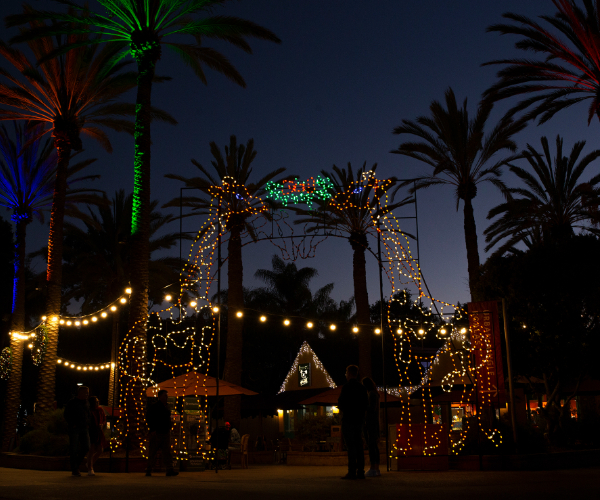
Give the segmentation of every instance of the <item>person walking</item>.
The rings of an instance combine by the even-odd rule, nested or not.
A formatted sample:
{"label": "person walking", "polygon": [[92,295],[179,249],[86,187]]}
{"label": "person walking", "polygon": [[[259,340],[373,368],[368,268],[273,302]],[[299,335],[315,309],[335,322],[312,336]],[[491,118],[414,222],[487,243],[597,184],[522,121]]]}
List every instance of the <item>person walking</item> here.
{"label": "person walking", "polygon": [[85,386],[78,386],[77,395],[66,404],[64,412],[64,417],[68,426],[69,444],[70,464],[73,476],[81,476],[79,469],[81,463],[88,453],[90,446],[89,432],[90,416],[90,412],[88,400],[89,394],[89,388]]}
{"label": "person walking", "polygon": [[366,472],[365,476],[370,477],[382,476],[379,469],[380,461],[380,456],[378,444],[380,432],[379,419],[380,397],[375,383],[371,378],[366,377],[361,381],[367,390],[368,398],[368,403],[366,415],[366,422],[364,430],[369,452],[370,470]]}
{"label": "person walking", "polygon": [[178,472],[173,469],[173,461],[171,453],[170,433],[172,425],[171,418],[171,413],[167,403],[168,399],[168,392],[163,389],[158,391],[158,401],[151,405],[148,410],[147,417],[147,423],[149,431],[149,454],[146,472],[146,476],[151,476],[152,468],[155,462],[156,456],[160,449],[166,469],[166,476],[177,476]]}
{"label": "person walking", "polygon": [[341,478],[351,480],[365,478],[364,467],[364,446],[362,436],[368,402],[367,389],[358,381],[358,366],[354,365],[349,365],[346,370],[345,374],[347,381],[343,386],[338,401],[338,406],[342,413],[342,435],[348,451],[348,473]]}
{"label": "person walking", "polygon": [[106,417],[103,409],[99,405],[99,401],[97,397],[93,396],[89,398],[90,414],[91,416],[89,429],[90,443],[90,448],[87,457],[88,476],[95,476],[94,464],[101,454],[107,445],[107,442],[104,435],[104,427],[106,423]]}

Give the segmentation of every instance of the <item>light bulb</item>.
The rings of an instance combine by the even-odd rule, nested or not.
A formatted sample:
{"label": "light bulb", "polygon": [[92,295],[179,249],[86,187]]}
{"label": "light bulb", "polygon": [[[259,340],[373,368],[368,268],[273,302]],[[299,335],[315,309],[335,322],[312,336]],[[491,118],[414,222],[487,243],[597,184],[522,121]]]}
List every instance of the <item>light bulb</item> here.
{"label": "light bulb", "polygon": [[61,319],[59,322],[60,325],[61,323],[61,325],[65,323],[65,320]]}
{"label": "light bulb", "polygon": [[80,326],[81,323],[79,321],[75,321],[75,326]]}
{"label": "light bulb", "polygon": [[87,320],[83,320],[83,324],[86,325],[90,322],[86,319]]}
{"label": "light bulb", "polygon": [[419,329],[418,332],[419,335],[424,335],[425,333],[424,329]]}
{"label": "light bulb", "polygon": [[332,331],[336,330],[336,326],[335,324],[331,324],[329,328],[330,328],[331,332]]}
{"label": "light bulb", "polygon": [[218,313],[219,311],[219,307],[216,306],[212,308],[212,309],[214,313]]}
{"label": "light bulb", "polygon": [[98,318],[95,316],[93,317],[92,318],[92,322],[97,322]]}
{"label": "light bulb", "polygon": [[107,314],[104,310],[101,314],[102,319],[103,318],[106,318],[107,316]]}
{"label": "light bulb", "polygon": [[110,307],[110,310],[113,312],[117,310],[117,307],[113,305],[113,306]]}
{"label": "light bulb", "polygon": [[62,361],[61,359],[57,359],[57,363],[59,364],[63,362]]}
{"label": "light bulb", "polygon": [[68,320],[66,323],[67,326],[71,326],[72,325],[72,321]]}
{"label": "light bulb", "polygon": [[236,311],[236,315],[239,319],[240,318],[243,316],[243,312],[242,311],[238,311],[237,313]]}
{"label": "light bulb", "polygon": [[190,301],[190,305],[193,309],[194,308],[197,306],[197,302],[193,301],[191,303]]}
{"label": "light bulb", "polygon": [[264,315],[260,317],[260,321],[262,322],[266,322],[267,319],[266,316],[265,317]]}
{"label": "light bulb", "polygon": [[132,293],[132,289],[130,288],[126,288],[125,293],[130,294]]}
{"label": "light bulb", "polygon": [[125,304],[127,301],[127,299],[123,297],[123,298],[120,299],[120,303]]}
{"label": "light bulb", "polygon": [[[306,326],[310,329],[310,328],[314,328],[312,327],[314,326],[312,322],[308,322]],[[288,321],[287,319],[286,321]]]}
{"label": "light bulb", "polygon": [[447,334],[446,333],[446,329],[444,328],[443,328],[440,330],[440,334],[443,335]]}
{"label": "light bulb", "polygon": [[172,296],[170,295],[166,295],[165,298],[166,301],[170,301],[172,300]]}
{"label": "light bulb", "polygon": [[403,330],[400,328],[398,328],[397,331],[398,334],[402,334]]}
{"label": "light bulb", "polygon": [[352,330],[354,332],[352,333],[357,333],[359,332],[359,328],[356,326],[354,326]]}
{"label": "light bulb", "polygon": [[378,328],[375,329],[375,334],[380,334],[381,332],[382,331]]}

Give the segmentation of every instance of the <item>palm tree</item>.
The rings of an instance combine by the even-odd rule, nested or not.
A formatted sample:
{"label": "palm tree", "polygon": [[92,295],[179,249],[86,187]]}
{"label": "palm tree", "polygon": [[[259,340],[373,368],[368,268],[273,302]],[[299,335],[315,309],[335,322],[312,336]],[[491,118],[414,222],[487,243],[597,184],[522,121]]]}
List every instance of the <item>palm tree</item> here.
{"label": "palm tree", "polygon": [[[123,116],[134,114],[135,106],[114,101],[136,85],[136,74],[131,72],[119,73],[128,63],[114,61],[119,51],[112,45],[99,50],[97,45],[85,45],[94,41],[87,33],[68,36],[68,42],[80,44],[78,48],[38,65],[32,64],[23,53],[0,42],[0,53],[19,73],[18,78],[5,71],[1,71],[1,76],[10,83],[0,85],[0,120],[27,120],[43,126],[43,132],[52,134],[58,158],[50,223],[47,276],[47,294],[48,340],[45,357],[39,375],[37,413],[41,417],[54,406],[56,357],[58,339],[58,322],[52,320],[60,314],[61,301],[63,222],[68,169],[72,151],[82,150],[81,133],[95,139],[108,151],[112,151],[110,141],[101,127],[133,133],[133,124]],[[54,40],[49,36],[30,40],[27,44],[36,59],[40,60],[55,50]],[[43,23],[32,22],[32,29],[43,29]],[[159,113],[160,118],[171,119],[165,115]]]}
{"label": "palm tree", "polygon": [[486,251],[506,240],[496,251],[501,254],[520,242],[531,243],[538,234],[542,241],[563,241],[574,235],[574,229],[592,229],[587,225],[582,225],[583,221],[590,220],[590,209],[598,203],[599,191],[591,186],[600,179],[600,174],[589,182],[580,182],[581,177],[593,161],[600,157],[600,150],[593,150],[580,160],[579,158],[585,146],[585,141],[576,142],[568,157],[563,155],[563,140],[559,135],[556,139],[556,155],[552,157],[547,138],[541,137],[542,151],[538,152],[534,147],[528,144],[522,154],[533,170],[533,174],[519,166],[509,165],[509,168],[527,187],[507,189],[508,200],[490,210],[488,220],[500,215],[484,232],[488,244]]}
{"label": "palm tree", "polygon": [[[23,127],[14,121],[14,141],[5,126],[0,126],[0,205],[12,211],[12,219],[15,224],[15,232],[13,294],[12,312],[10,330],[15,333],[23,332],[25,328],[25,287],[26,229],[35,216],[43,224],[45,212],[49,211],[52,205],[57,156],[51,140],[47,140],[42,144],[39,134],[39,127],[29,128]],[[2,448],[7,449],[16,427],[17,415],[20,399],[23,341],[13,334],[10,340],[12,364],[11,374],[7,388]],[[78,215],[75,204],[94,201],[95,197],[90,190],[69,188],[76,182],[96,178],[97,176],[72,177],[95,160],[90,160],[72,166],[67,173],[67,189],[65,200],[67,214]]]}
{"label": "palm tree", "polygon": [[[97,0],[108,15],[94,13],[86,6],[82,7],[68,1],[70,6],[84,15],[78,16],[68,13],[29,11],[21,15],[9,16],[6,21],[8,27],[22,25],[28,22],[50,19],[58,22],[54,25],[34,28],[13,38],[12,42],[24,41],[52,34],[89,32],[99,34],[97,38],[89,39],[87,43],[102,43],[110,40],[112,46],[119,47],[124,57],[128,51],[136,61],[138,69],[134,145],[134,210],[132,220],[132,234],[137,258],[132,263],[134,267],[129,325],[133,341],[139,351],[131,357],[138,359],[145,350],[148,292],[148,257],[151,154],[151,95],[156,65],[162,54],[163,45],[177,53],[203,83],[207,82],[202,66],[206,66],[221,73],[244,88],[245,83],[241,75],[221,53],[202,44],[203,39],[210,38],[225,41],[249,53],[252,49],[245,38],[252,37],[280,43],[279,39],[269,30],[249,21],[229,16],[211,16],[194,20],[194,14],[207,14],[216,6],[222,4],[222,0]],[[132,398],[138,399],[143,396],[142,384],[134,383]],[[142,365],[131,371],[134,380],[146,376]],[[184,35],[193,36],[195,43],[180,43],[177,38]],[[83,43],[75,40],[58,51],[64,51]],[[67,27],[64,23],[77,23],[77,28]]]}
{"label": "palm tree", "polygon": [[[313,232],[321,230],[340,231],[349,242],[353,251],[353,271],[354,297],[356,308],[356,320],[359,325],[364,326],[371,324],[367,284],[365,252],[369,248],[368,235],[376,235],[375,221],[379,215],[384,215],[412,201],[406,198],[400,202],[382,207],[379,202],[397,181],[393,178],[387,182],[379,183],[375,190],[371,184],[360,186],[361,181],[367,173],[365,162],[355,175],[350,162],[347,170],[333,165],[333,172],[322,171],[322,175],[330,178],[333,184],[333,200],[329,202],[322,200],[316,200],[320,210],[315,211],[298,208],[295,210],[301,217],[294,223],[299,224],[309,224],[306,231]],[[359,337],[359,366],[363,375],[371,377],[371,338],[365,330]],[[378,164],[374,164],[369,170],[375,172]]]}
{"label": "palm tree", "polygon": [[[266,312],[275,315],[266,322],[248,320],[244,342],[244,384],[264,394],[277,393],[302,342],[307,341],[321,353],[328,348],[335,351],[334,357],[348,345],[356,341],[353,334],[349,333],[349,329],[339,328],[333,334],[328,327],[330,323],[349,322],[353,308],[353,301],[342,301],[338,304],[331,297],[333,283],[328,284],[313,292],[310,287],[310,283],[318,274],[317,269],[310,267],[298,268],[294,262],[287,262],[277,255],[273,255],[271,262],[271,269],[258,269],[254,275],[267,286],[246,290],[245,305],[247,309],[254,310],[258,315]],[[313,320],[314,324],[312,328],[306,327],[307,319]],[[287,327],[282,323],[284,317],[292,321]],[[252,318],[252,312],[248,311],[247,317]]]}
{"label": "palm tree", "polygon": [[574,0],[553,0],[558,11],[554,16],[540,15],[546,26],[519,14],[506,13],[502,16],[514,24],[496,24],[489,27],[486,31],[520,36],[515,48],[529,52],[535,52],[536,58],[494,60],[484,65],[505,65],[498,73],[499,81],[484,93],[484,97],[494,101],[522,95],[522,100],[509,110],[509,115],[529,109],[523,119],[534,119],[539,117],[539,124],[544,123],[561,110],[588,99],[592,100],[588,109],[588,125],[596,114],[600,120],[600,12],[597,1],[584,0],[582,9]]}
{"label": "palm tree", "polygon": [[[95,210],[89,209],[89,219],[85,224],[85,228],[69,224],[65,224],[65,253],[64,300],[83,300],[81,307],[83,313],[88,313],[99,309],[116,299],[131,282],[131,263],[135,257],[132,251],[131,232],[131,222],[133,199],[132,193],[126,196],[124,190],[118,190],[110,203],[106,203]],[[168,233],[157,236],[174,219],[157,211],[158,200],[151,202],[150,229],[149,296],[151,302],[158,303],[163,301],[164,294],[171,284],[177,286],[182,262],[179,258],[169,257],[151,258],[154,253],[171,248],[179,242],[180,233]],[[117,361],[119,338],[119,315],[113,315],[111,363],[115,363],[115,369],[111,370],[109,386],[108,404],[113,405],[113,388],[116,388],[118,366]],[[183,238],[190,239],[185,234]]]}
{"label": "palm tree", "polygon": [[[458,107],[453,89],[449,88],[445,94],[446,110],[439,101],[433,101],[430,107],[431,117],[421,116],[415,121],[403,120],[401,125],[394,129],[393,134],[410,134],[422,140],[415,142],[406,142],[390,152],[417,159],[433,168],[433,173],[415,179],[416,183],[412,191],[442,184],[454,186],[457,210],[462,199],[464,203],[464,230],[468,264],[469,286],[473,301],[480,263],[476,227],[473,210],[472,200],[477,196],[477,185],[486,181],[504,190],[504,185],[500,179],[502,166],[516,157],[506,156],[494,157],[499,154],[516,151],[517,146],[512,137],[526,126],[523,121],[514,121],[509,117],[503,117],[486,137],[484,133],[485,126],[493,105],[487,101],[480,102],[475,119],[469,119],[466,98],[461,109]],[[408,185],[412,180],[401,185]]]}
{"label": "palm tree", "polygon": [[[265,185],[286,169],[280,168],[267,174],[255,182],[248,183],[252,171],[251,164],[256,156],[253,139],[249,139],[246,146],[237,144],[236,136],[231,135],[229,146],[224,147],[224,156],[214,141],[210,143],[211,152],[214,158],[211,163],[216,173],[216,177],[193,158],[192,163],[201,171],[201,177],[188,178],[175,174],[168,174],[164,177],[183,181],[186,187],[198,189],[204,196],[200,197],[194,196],[183,198],[183,205],[190,207],[197,213],[207,214],[214,208],[213,197],[217,197],[217,203],[222,225],[222,233],[228,233],[228,323],[226,357],[223,379],[236,384],[241,384],[242,349],[243,341],[243,321],[235,314],[244,307],[243,288],[242,239],[246,234],[255,239],[254,229],[249,221],[258,210],[268,217],[259,198],[264,191]],[[225,417],[239,422],[241,407],[241,398],[231,397],[225,400]],[[177,198],[163,206],[178,206],[181,200]]]}

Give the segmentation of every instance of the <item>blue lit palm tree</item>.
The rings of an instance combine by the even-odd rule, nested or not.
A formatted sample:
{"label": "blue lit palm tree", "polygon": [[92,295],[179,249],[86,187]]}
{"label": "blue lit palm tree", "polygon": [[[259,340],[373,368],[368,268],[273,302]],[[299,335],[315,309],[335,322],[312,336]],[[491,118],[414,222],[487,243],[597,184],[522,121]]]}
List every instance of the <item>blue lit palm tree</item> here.
{"label": "blue lit palm tree", "polygon": [[[0,205],[13,212],[11,218],[15,225],[14,269],[11,332],[23,332],[25,328],[25,248],[27,227],[35,218],[44,223],[44,213],[50,210],[52,206],[58,155],[50,138],[42,143],[39,137],[40,128],[36,127],[28,129],[14,122],[14,141],[5,126],[0,126]],[[6,448],[14,434],[19,403],[23,349],[23,341],[13,334],[10,341],[11,357],[11,373],[7,389],[7,396],[2,448]],[[95,202],[95,197],[89,189],[69,189],[66,195],[66,214],[78,214],[75,204],[83,202]],[[72,166],[67,173],[68,185],[78,181],[91,179],[98,176],[88,176],[72,179],[73,175],[79,172],[95,160],[88,160]]]}

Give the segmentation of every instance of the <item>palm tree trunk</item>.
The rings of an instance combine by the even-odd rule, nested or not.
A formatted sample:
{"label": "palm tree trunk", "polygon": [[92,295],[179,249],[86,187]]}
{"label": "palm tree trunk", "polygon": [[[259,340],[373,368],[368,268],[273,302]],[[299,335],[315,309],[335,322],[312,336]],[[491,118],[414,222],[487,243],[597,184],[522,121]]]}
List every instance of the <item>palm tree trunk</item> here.
{"label": "palm tree trunk", "polygon": [[112,328],[111,359],[108,396],[107,404],[109,407],[113,407],[119,403],[118,393],[118,384],[119,376],[118,361],[119,339],[119,312],[117,312],[113,315]]}
{"label": "palm tree trunk", "polygon": [[151,154],[151,93],[156,59],[151,58],[151,53],[142,51],[137,59],[138,69],[135,128],[134,139],[134,184],[132,218],[132,228],[131,293],[128,331],[124,344],[128,361],[127,374],[122,376],[121,385],[126,415],[125,438],[130,444],[135,435],[145,429],[145,420],[141,403],[145,398],[146,356],[149,273],[148,269],[149,251],[149,221]]}
{"label": "palm tree trunk", "polygon": [[48,336],[44,358],[38,374],[38,393],[37,397],[35,425],[40,427],[45,421],[46,415],[55,408],[55,384],[59,327],[58,316],[60,315],[61,307],[62,266],[63,250],[63,227],[67,181],[67,174],[71,152],[70,142],[59,133],[55,131],[55,145],[58,157],[55,184],[51,214],[48,245],[47,284],[46,324]]}
{"label": "palm tree trunk", "polygon": [[[16,335],[12,335],[10,340],[11,366],[10,377],[7,384],[5,414],[2,435],[2,451],[9,451],[10,441],[15,435],[19,407],[22,375],[22,367],[24,340],[19,339]],[[23,332],[25,321],[25,258],[26,228],[30,218],[16,218],[16,241],[14,251],[14,266],[13,299],[11,323],[11,332]]]}
{"label": "palm tree trunk", "polygon": [[469,198],[464,200],[464,230],[467,255],[469,281],[469,285],[472,301],[478,300],[476,287],[479,275],[480,263],[478,249],[476,226],[473,212],[472,199]]}
{"label": "palm tree trunk", "polygon": [[[237,318],[236,313],[244,308],[243,293],[243,271],[241,241],[241,230],[239,226],[233,226],[230,231],[230,237],[228,245],[228,323],[226,356],[223,379],[240,386],[242,373],[243,327],[243,318]],[[230,396],[225,399],[224,414],[226,420],[232,421],[238,425],[241,418],[241,396]]]}
{"label": "palm tree trunk", "polygon": [[353,253],[353,271],[354,293],[357,315],[357,321],[360,325],[358,342],[359,346],[359,366],[362,376],[372,377],[372,364],[371,355],[372,333],[367,326],[370,324],[370,314],[366,275],[366,267],[365,250],[363,246],[355,245]]}

